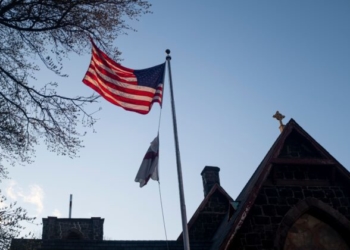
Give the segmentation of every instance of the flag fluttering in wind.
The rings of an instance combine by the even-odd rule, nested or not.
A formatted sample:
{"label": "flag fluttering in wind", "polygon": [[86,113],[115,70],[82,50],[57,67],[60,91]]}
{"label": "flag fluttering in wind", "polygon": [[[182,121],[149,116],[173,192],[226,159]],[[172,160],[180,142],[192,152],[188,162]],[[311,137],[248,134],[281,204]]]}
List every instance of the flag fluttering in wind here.
{"label": "flag fluttering in wind", "polygon": [[159,134],[151,143],[150,147],[145,155],[138,172],[136,176],[135,181],[140,183],[140,187],[142,187],[146,185],[150,178],[154,180],[159,180],[158,168],[159,154]]}
{"label": "flag fluttering in wind", "polygon": [[90,64],[83,81],[86,85],[92,88],[108,101],[129,111],[133,111],[141,114],[145,114],[149,113],[153,103],[157,102],[162,106],[162,100],[164,83],[165,63],[150,68],[139,70],[135,70],[124,67],[111,59],[92,42],[92,56]]}

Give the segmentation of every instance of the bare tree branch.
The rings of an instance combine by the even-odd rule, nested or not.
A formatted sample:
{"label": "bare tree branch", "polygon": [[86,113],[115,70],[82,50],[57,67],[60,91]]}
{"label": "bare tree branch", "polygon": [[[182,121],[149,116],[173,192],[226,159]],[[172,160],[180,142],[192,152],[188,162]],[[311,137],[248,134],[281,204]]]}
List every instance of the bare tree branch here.
{"label": "bare tree branch", "polygon": [[[19,236],[23,229],[25,229],[22,223],[25,222],[34,224],[35,217],[28,217],[26,210],[21,207],[17,206],[16,202],[7,204],[6,198],[0,193],[0,249],[9,249],[11,244],[12,239]],[[25,237],[30,237],[33,235],[29,232]]]}
{"label": "bare tree branch", "polygon": [[35,146],[41,142],[45,143],[48,150],[71,157],[75,157],[82,144],[83,133],[79,132],[79,125],[93,127],[96,120],[86,108],[88,104],[96,102],[99,96],[94,94],[90,96],[68,96],[62,95],[55,90],[59,83],[48,82],[44,84],[40,83],[41,88],[29,84],[30,79],[35,79],[35,75],[40,69],[39,65],[33,62],[32,58],[39,58],[47,69],[62,77],[67,77],[62,70],[63,66],[63,59],[67,57],[69,53],[83,54],[90,51],[90,37],[113,57],[118,60],[120,53],[117,48],[112,45],[117,36],[133,29],[125,22],[129,19],[136,19],[143,14],[149,13],[150,4],[144,0],[0,0],[0,178],[6,176],[5,160],[12,164],[23,162],[31,162],[35,152]]}

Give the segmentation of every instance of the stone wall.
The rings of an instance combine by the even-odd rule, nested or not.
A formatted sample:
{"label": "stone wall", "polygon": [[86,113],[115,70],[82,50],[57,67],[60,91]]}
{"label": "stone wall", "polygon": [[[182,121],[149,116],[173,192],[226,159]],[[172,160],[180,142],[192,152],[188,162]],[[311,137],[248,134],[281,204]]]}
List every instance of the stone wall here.
{"label": "stone wall", "polygon": [[226,196],[222,194],[218,189],[216,192],[212,194],[206,205],[200,213],[197,219],[193,225],[189,229],[189,236],[190,240],[207,240],[212,238],[218,227],[224,218],[228,210],[229,202]]}
{"label": "stone wall", "polygon": [[231,249],[260,250],[270,250],[275,249],[274,246],[278,229],[287,212],[291,210],[299,202],[309,198],[315,198],[314,200],[323,202],[343,215],[349,220],[350,218],[350,197],[349,186],[340,180],[334,180],[334,176],[326,173],[332,173],[332,168],[298,167],[279,167],[272,171],[268,179],[265,184],[261,189],[250,212],[238,234]]}
{"label": "stone wall", "polygon": [[[214,190],[210,191],[213,192],[205,199],[209,199],[206,202],[201,204],[201,205],[191,219],[188,225],[188,228],[190,241],[209,241],[213,237],[215,233],[225,216],[228,210],[230,198],[222,193],[218,187],[214,192]],[[183,242],[182,232],[176,241]]]}
{"label": "stone wall", "polygon": [[50,217],[46,218],[43,218],[43,231],[42,238],[43,240],[64,239],[73,239],[96,240],[103,240],[103,226],[104,220],[99,217],[93,217],[90,219],[70,219],[66,218],[62,219],[58,219],[57,217]]}

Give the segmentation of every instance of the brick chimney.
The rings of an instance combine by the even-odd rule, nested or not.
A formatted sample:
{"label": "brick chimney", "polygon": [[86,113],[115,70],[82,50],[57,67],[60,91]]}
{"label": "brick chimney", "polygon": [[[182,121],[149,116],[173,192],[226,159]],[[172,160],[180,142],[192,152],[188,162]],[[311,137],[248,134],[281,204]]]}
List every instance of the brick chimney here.
{"label": "brick chimney", "polygon": [[207,195],[215,184],[219,184],[220,186],[220,182],[219,173],[220,169],[219,167],[211,166],[205,166],[205,167],[201,173],[203,182],[204,196],[206,197]]}

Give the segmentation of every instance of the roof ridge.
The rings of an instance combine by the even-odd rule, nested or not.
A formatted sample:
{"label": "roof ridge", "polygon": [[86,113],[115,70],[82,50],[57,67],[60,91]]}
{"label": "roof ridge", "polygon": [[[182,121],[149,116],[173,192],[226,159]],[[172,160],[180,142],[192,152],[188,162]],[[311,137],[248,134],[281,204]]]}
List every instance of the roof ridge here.
{"label": "roof ridge", "polygon": [[[220,185],[221,184],[215,183],[208,194],[207,195],[202,201],[191,218],[187,224],[188,230],[191,228],[196,221],[200,214],[207,204],[212,195],[217,191],[218,191],[224,195],[228,200],[229,202],[234,200],[233,199]],[[181,232],[177,239],[177,240],[181,239],[183,232]]]}

